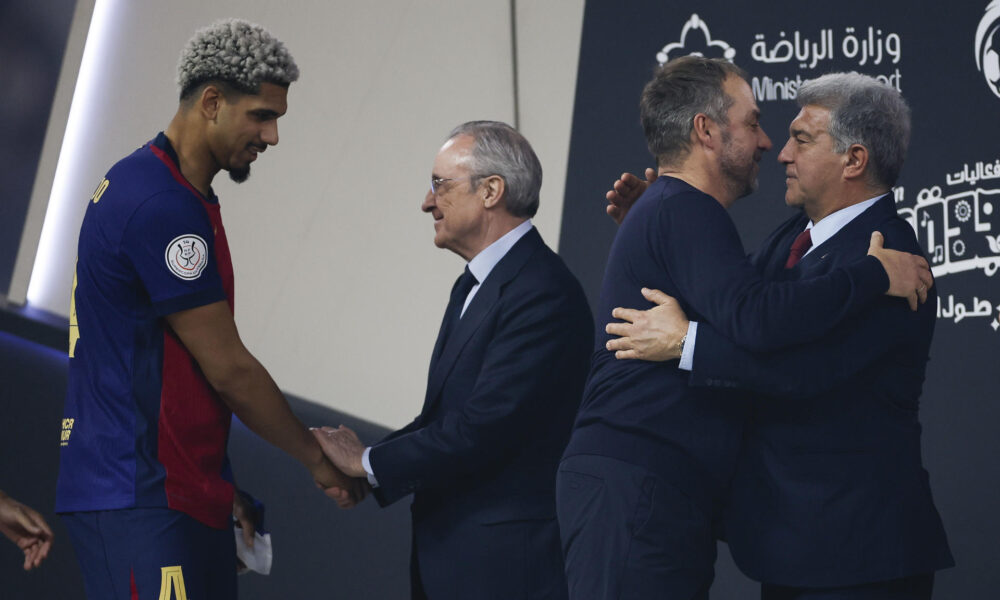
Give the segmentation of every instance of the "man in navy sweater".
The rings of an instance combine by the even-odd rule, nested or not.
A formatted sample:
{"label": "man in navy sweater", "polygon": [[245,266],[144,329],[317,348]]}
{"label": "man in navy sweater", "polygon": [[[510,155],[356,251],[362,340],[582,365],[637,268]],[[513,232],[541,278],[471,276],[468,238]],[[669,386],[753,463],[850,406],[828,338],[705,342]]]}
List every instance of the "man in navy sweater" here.
{"label": "man in navy sweater", "polygon": [[[912,312],[897,298],[880,298],[816,343],[793,346],[774,352],[752,352],[709,322],[687,322],[670,299],[653,290],[647,297],[663,305],[647,312],[615,311],[628,322],[608,326],[624,336],[607,344],[623,358],[666,360],[679,357],[670,347],[670,334],[688,336],[679,367],[692,372],[688,384],[700,389],[741,388],[737,399],[751,411],[727,513],[726,532],[734,559],[743,571],[761,582],[764,600],[861,599],[925,600],[931,598],[934,571],[954,565],[921,461],[918,404],[935,320],[933,300]],[[882,231],[888,245],[915,253],[922,252],[911,227],[896,215],[891,189],[902,167],[910,132],[909,110],[898,91],[857,72],[826,75],[801,86],[798,98],[802,110],[790,126],[788,141],[777,158],[787,167],[786,203],[804,211],[779,227],[750,260],[767,280],[790,281],[816,277],[863,257],[865,241],[872,230]],[[616,216],[628,211],[631,198],[616,198]],[[637,179],[628,177],[618,189],[637,191]],[[673,363],[659,367],[675,371]]]}
{"label": "man in navy sweater", "polygon": [[[726,336],[755,350],[767,350],[816,339],[887,292],[917,300],[917,289],[932,282],[924,259],[871,246],[873,257],[861,256],[806,282],[765,282],[746,257],[726,207],[755,188],[759,160],[772,144],[759,125],[759,112],[743,71],[726,61],[687,57],[666,63],[644,89],[640,105],[642,124],[660,176],[628,212],[611,249],[597,315],[609,315],[614,307],[640,305],[642,286],[656,287],[672,295],[692,318],[710,321]],[[691,389],[686,372],[651,362],[619,361],[603,349],[611,337],[601,327],[596,336],[596,348],[582,404],[557,476],[557,507],[571,598],[706,598],[713,576],[716,534],[727,485],[734,469],[743,434],[747,403],[715,389]]]}

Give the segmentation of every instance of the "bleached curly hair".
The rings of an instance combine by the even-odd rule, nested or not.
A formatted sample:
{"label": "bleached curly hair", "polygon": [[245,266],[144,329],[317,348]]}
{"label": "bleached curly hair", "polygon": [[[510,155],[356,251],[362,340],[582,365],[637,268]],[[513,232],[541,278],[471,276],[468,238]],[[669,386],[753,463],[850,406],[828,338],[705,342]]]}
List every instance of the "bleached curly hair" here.
{"label": "bleached curly hair", "polygon": [[184,99],[206,82],[213,81],[221,82],[242,93],[249,94],[259,94],[261,82],[273,83],[285,87],[299,78],[299,70],[293,58],[284,45],[261,26],[244,20],[232,18],[220,21],[197,31],[184,48],[179,58],[177,80],[181,90],[180,99]]}

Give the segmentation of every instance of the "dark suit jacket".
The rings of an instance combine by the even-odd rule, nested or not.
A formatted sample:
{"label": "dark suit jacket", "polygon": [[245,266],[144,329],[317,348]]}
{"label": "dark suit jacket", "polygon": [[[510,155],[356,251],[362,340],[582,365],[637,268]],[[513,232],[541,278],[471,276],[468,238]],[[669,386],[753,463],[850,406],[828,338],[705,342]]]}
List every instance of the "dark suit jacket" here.
{"label": "dark suit jacket", "polygon": [[[903,299],[885,296],[843,323],[819,342],[768,353],[752,354],[727,341],[709,324],[699,324],[691,383],[696,386],[743,388],[756,391],[742,455],[734,480],[727,526],[728,542],[737,565],[750,576],[763,582],[804,587],[844,586],[930,572],[953,565],[941,521],[932,501],[928,478],[921,461],[918,405],[935,319],[936,296],[933,288],[926,303],[913,313]],[[911,227],[896,215],[892,195],[884,197],[811,252],[792,270],[783,267],[793,240],[806,226],[806,216],[793,217],[769,237],[753,260],[767,279],[813,278],[866,255],[871,231],[882,231],[888,247],[918,254],[922,252]]]}
{"label": "dark suit jacket", "polygon": [[414,492],[413,512],[414,555],[423,587],[430,598],[563,598],[566,594],[555,514],[554,485],[556,468],[580,400],[592,343],[591,315],[582,288],[558,256],[546,246],[534,228],[513,246],[486,278],[442,349],[441,334],[432,358],[423,410],[416,420],[372,447],[369,459],[380,486],[374,494],[383,506]]}

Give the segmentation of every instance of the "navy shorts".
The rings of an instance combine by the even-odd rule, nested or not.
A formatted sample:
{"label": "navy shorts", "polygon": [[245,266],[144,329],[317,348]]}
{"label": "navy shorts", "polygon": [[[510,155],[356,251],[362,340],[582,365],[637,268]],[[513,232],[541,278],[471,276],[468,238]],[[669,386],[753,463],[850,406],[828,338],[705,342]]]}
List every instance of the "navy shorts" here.
{"label": "navy shorts", "polygon": [[137,508],[106,511],[68,513],[62,516],[81,567],[87,597],[91,600],[173,600],[202,599],[237,600],[235,541],[233,529],[223,530],[211,528],[183,513],[165,508]]}

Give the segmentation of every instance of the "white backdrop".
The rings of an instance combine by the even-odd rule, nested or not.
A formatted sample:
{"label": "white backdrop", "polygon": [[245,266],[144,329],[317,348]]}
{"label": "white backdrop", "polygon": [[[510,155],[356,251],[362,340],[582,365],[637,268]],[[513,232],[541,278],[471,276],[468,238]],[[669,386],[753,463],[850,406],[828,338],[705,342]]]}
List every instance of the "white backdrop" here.
{"label": "white backdrop", "polygon": [[[288,45],[303,74],[289,91],[289,113],[279,121],[280,144],[259,158],[249,181],[237,187],[222,174],[216,181],[236,269],[236,318],[245,342],[286,391],[392,428],[409,422],[421,406],[429,357],[451,284],[462,268],[461,258],[433,247],[431,218],[420,211],[434,155],[450,128],[470,119],[514,120],[513,45],[509,0],[466,2],[457,0],[360,2],[228,0],[212,1],[97,0],[109,7],[103,57],[92,79],[99,99],[83,117],[79,145],[63,152],[64,132],[95,0],[79,0],[10,296],[15,301],[24,299],[47,206],[56,206],[52,182],[58,161],[66,184],[54,191],[69,200],[70,210],[45,226],[56,249],[47,261],[53,268],[52,284],[32,304],[66,316],[79,222],[91,191],[109,166],[164,128],[176,109],[175,65],[181,47],[196,29],[222,17],[237,16],[263,24]],[[535,222],[550,246],[557,247],[584,0],[516,2],[519,113],[522,130],[538,152],[545,172],[541,207]]]}

